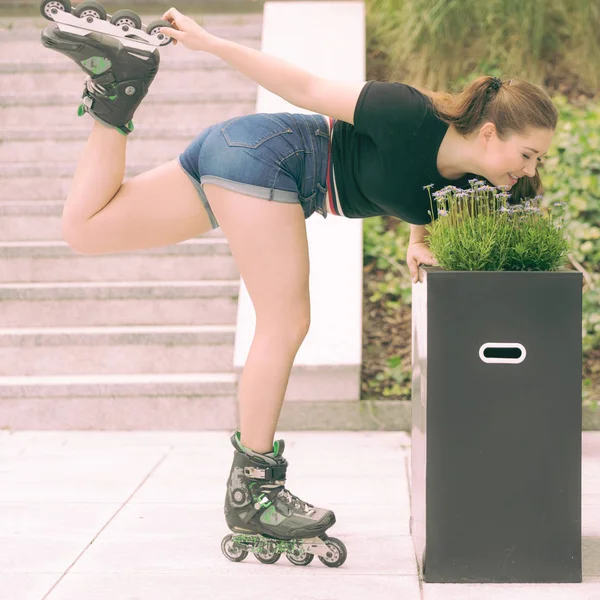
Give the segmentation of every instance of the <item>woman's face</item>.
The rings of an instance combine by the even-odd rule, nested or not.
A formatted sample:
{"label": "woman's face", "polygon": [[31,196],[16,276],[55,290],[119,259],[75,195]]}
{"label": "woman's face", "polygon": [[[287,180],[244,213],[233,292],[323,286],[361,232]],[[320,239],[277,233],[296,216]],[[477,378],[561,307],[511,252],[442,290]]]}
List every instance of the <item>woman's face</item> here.
{"label": "woman's face", "polygon": [[524,134],[513,134],[504,141],[499,140],[495,126],[491,123],[486,123],[479,132],[480,142],[484,145],[483,168],[486,172],[484,176],[495,186],[507,185],[511,187],[517,182],[517,178],[524,176],[533,177],[543,155],[547,152],[551,144],[554,133],[552,130],[536,128],[528,128]]}

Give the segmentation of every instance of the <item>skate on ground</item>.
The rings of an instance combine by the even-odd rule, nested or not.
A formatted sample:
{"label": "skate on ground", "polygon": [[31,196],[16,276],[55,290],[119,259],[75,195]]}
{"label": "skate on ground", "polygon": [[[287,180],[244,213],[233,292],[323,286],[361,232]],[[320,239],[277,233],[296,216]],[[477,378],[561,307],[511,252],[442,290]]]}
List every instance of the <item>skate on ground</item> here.
{"label": "skate on ground", "polygon": [[335,523],[335,514],[330,510],[315,507],[293,495],[285,488],[287,463],[283,455],[285,444],[283,440],[275,441],[272,452],[261,454],[244,447],[240,441],[240,435],[237,431],[231,438],[234,449],[234,457],[228,481],[224,510],[227,524],[232,533],[224,537],[221,547],[223,554],[230,560],[237,562],[243,561],[251,551],[260,562],[271,564],[277,561],[283,552],[294,565],[308,565],[316,554],[324,565],[331,567],[342,566],[348,554],[343,543],[338,539],[327,536],[325,532]]}

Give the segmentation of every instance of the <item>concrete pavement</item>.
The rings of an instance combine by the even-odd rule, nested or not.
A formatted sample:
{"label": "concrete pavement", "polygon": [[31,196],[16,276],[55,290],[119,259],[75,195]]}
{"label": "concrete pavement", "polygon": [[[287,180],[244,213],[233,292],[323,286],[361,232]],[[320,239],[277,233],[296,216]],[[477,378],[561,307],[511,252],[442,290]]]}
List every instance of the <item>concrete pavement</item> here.
{"label": "concrete pavement", "polygon": [[420,584],[408,524],[410,512],[410,436],[404,432],[286,432],[277,434],[286,440],[289,490],[303,499],[335,510],[338,522],[328,533],[343,540],[348,548],[348,559],[340,569],[328,569],[317,560],[307,567],[295,567],[283,557],[274,565],[261,565],[251,554],[243,563],[231,563],[221,554],[220,541],[227,533],[222,510],[226,480],[232,455],[228,432],[193,432],[1,431],[0,436],[0,600],[196,600],[200,598],[259,600],[284,596],[298,600],[363,600],[376,597],[380,600],[527,600],[542,597],[546,600],[590,600],[600,598],[600,432],[583,432],[583,584],[508,585]]}

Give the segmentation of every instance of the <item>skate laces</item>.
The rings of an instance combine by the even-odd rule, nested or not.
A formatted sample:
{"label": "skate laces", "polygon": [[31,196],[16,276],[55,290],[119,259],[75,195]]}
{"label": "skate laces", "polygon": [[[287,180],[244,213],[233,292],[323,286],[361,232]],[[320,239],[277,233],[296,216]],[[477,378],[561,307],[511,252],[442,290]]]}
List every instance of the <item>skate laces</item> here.
{"label": "skate laces", "polygon": [[88,91],[103,95],[107,95],[106,88],[103,86],[95,82],[90,78],[92,77],[88,77],[85,83],[88,90]]}
{"label": "skate laces", "polygon": [[[88,91],[91,92],[108,97],[110,97],[113,90],[112,89],[109,91],[108,87],[100,84],[96,82],[89,76],[86,80],[85,84]],[[111,83],[110,88],[115,88]]]}
{"label": "skate laces", "polygon": [[311,505],[292,494],[281,484],[281,488],[277,495],[277,496],[282,498],[289,504],[293,504],[296,509],[300,509],[304,511],[307,515],[311,515],[315,512],[315,508]]}

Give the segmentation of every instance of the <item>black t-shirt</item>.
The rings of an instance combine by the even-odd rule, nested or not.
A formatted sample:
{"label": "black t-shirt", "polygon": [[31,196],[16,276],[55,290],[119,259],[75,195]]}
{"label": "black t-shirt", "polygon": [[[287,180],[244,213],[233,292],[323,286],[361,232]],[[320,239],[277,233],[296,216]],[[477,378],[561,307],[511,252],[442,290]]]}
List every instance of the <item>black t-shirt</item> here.
{"label": "black t-shirt", "polygon": [[[332,156],[339,202],[345,217],[362,218],[380,215],[391,215],[413,224],[422,225],[430,223],[430,196],[424,186],[434,184],[431,193],[451,184],[464,190],[470,188],[469,179],[481,177],[468,173],[460,179],[450,180],[443,178],[437,170],[437,154],[449,126],[435,115],[431,100],[413,87],[399,82],[367,81],[360,94],[354,112],[354,125],[338,120],[335,124],[332,148]],[[433,200],[434,218],[437,218],[437,206]]]}

